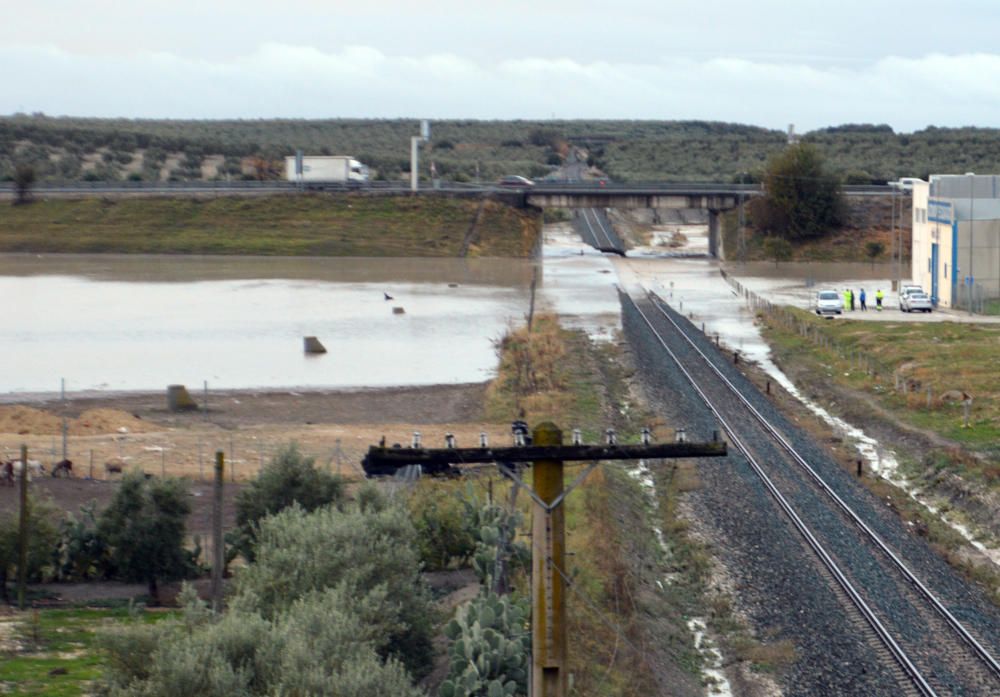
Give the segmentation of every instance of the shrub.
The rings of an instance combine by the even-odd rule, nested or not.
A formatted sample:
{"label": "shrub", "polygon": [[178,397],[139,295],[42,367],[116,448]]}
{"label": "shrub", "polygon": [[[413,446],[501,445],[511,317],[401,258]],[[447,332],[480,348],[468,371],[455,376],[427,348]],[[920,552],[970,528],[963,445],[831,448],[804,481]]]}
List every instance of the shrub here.
{"label": "shrub", "polygon": [[431,570],[440,570],[449,567],[454,561],[463,566],[471,557],[475,548],[475,541],[466,516],[466,508],[458,496],[443,495],[439,483],[425,480],[420,482],[409,500],[411,515],[417,534],[417,544],[424,567]]}
{"label": "shrub", "polygon": [[398,661],[381,659],[376,651],[385,639],[380,627],[367,623],[373,596],[386,603],[384,593],[377,592],[367,598],[356,598],[340,587],[304,596],[270,620],[246,609],[234,609],[217,620],[191,591],[185,591],[185,620],[160,622],[155,629],[137,624],[103,633],[100,642],[109,656],[106,680],[110,696],[153,695],[160,697],[186,697],[190,695],[209,697],[291,695],[329,695],[351,697],[378,695],[418,697],[424,693],[414,688],[404,668]]}
{"label": "shrub", "polygon": [[309,513],[296,505],[260,521],[255,561],[241,572],[237,580],[237,596],[233,603],[234,609],[252,609],[270,620],[287,611],[299,598],[339,586],[358,603],[374,593],[384,593],[391,602],[380,612],[388,637],[381,651],[384,657],[396,657],[415,675],[422,675],[430,669],[432,657],[431,636],[433,613],[429,592],[420,576],[420,565],[416,549],[416,532],[401,502],[390,501],[376,491],[372,485],[361,489],[356,503],[341,510],[328,505]]}
{"label": "shrub", "polygon": [[241,490],[236,499],[236,529],[229,538],[234,550],[249,560],[254,559],[254,547],[257,525],[261,519],[296,504],[307,512],[328,504],[341,502],[344,494],[344,484],[342,478],[316,469],[314,458],[304,456],[293,443],[283,448],[258,474],[251,484]]}

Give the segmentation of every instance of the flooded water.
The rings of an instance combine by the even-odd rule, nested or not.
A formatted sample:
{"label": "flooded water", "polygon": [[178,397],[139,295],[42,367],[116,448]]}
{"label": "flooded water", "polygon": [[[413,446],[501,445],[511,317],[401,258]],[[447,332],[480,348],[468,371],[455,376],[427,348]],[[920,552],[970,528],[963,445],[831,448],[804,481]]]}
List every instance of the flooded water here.
{"label": "flooded water", "polygon": [[[611,336],[618,317],[611,265],[599,254],[579,256],[578,245],[554,241],[540,266],[530,259],[324,259],[204,256],[200,257],[109,255],[0,255],[0,343],[4,348],[4,368],[0,373],[0,394],[57,392],[63,378],[69,392],[159,390],[175,382],[199,389],[205,380],[214,388],[322,388],[478,382],[492,377],[496,364],[494,344],[510,326],[522,324],[529,310],[531,281],[538,268],[536,311],[552,310],[567,315],[567,324],[583,327],[596,336]],[[303,337],[316,336],[329,352],[321,355],[304,355]]]}
{"label": "flooded water", "polygon": [[[519,260],[389,259],[297,259],[76,256],[4,256],[0,262],[0,294],[4,299],[0,337],[6,359],[0,382],[2,393],[58,391],[62,377],[70,391],[162,389],[175,382],[199,388],[204,381],[218,388],[376,386],[484,381],[492,374],[496,360],[493,342],[526,311],[533,263]],[[303,337],[316,335],[329,352],[323,355],[304,355]]]}

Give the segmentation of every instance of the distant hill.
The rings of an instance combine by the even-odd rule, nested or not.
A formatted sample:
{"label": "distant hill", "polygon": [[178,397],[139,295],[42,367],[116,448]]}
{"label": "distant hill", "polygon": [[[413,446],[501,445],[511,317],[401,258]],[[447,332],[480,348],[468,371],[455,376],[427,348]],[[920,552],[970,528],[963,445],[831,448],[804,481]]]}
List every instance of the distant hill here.
{"label": "distant hill", "polygon": [[[33,164],[39,180],[173,180],[281,177],[283,170],[282,157],[299,149],[308,154],[350,154],[368,164],[377,178],[398,179],[408,176],[410,137],[419,133],[418,120],[247,120],[205,121],[102,119],[32,115],[0,116],[0,179],[10,179],[18,162]],[[460,181],[492,181],[508,173],[540,178],[550,174],[568,161],[584,161],[616,181],[739,181],[743,172],[755,179],[769,157],[787,144],[785,132],[738,124],[698,121],[491,121],[455,120],[432,122],[432,142],[422,151],[423,172],[433,160],[439,177]],[[849,124],[814,131],[801,136],[821,149],[830,167],[846,183],[880,183],[903,176],[925,177],[930,173],[997,172],[1000,165],[1000,130],[975,128],[947,129],[931,127],[911,134],[897,134],[887,125]]]}

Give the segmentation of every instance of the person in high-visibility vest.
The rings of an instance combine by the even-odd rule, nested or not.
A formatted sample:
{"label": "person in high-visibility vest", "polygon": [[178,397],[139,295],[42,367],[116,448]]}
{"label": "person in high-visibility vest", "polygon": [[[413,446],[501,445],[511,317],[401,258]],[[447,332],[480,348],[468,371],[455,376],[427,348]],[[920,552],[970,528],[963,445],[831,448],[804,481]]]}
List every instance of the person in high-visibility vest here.
{"label": "person in high-visibility vest", "polygon": [[881,312],[882,308],[883,299],[884,295],[882,289],[877,289],[876,294],[876,310]]}
{"label": "person in high-visibility vest", "polygon": [[844,308],[845,312],[850,309],[851,296],[849,290],[845,289],[842,294],[843,296]]}

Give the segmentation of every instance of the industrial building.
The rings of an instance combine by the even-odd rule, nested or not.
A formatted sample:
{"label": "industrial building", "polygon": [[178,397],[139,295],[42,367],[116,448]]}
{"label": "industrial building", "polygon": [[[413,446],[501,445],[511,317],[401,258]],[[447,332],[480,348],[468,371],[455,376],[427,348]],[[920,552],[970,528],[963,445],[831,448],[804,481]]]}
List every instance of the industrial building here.
{"label": "industrial building", "polygon": [[913,185],[912,266],[913,281],[927,290],[936,306],[980,311],[985,302],[1000,298],[1000,175],[932,175],[927,182],[917,182]]}

